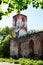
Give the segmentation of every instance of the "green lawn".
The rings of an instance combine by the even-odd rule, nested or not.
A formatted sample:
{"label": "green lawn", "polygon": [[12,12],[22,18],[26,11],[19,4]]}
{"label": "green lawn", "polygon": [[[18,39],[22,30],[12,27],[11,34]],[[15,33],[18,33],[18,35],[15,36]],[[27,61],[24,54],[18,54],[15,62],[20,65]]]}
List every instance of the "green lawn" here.
{"label": "green lawn", "polygon": [[11,58],[10,59],[4,58],[0,58],[0,62],[8,62],[17,64],[26,65],[43,65],[43,61],[41,60],[32,60],[24,58],[20,58],[16,60]]}

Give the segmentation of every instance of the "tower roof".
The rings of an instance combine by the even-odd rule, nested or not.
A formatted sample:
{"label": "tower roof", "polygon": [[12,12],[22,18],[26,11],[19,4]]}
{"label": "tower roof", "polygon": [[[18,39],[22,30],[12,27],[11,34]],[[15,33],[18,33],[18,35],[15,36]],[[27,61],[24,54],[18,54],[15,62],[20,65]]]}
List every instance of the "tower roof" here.
{"label": "tower roof", "polygon": [[26,19],[27,21],[27,16],[22,14],[18,14],[14,16],[13,15],[13,19],[14,19],[16,23],[17,21],[17,19],[21,18],[24,23]]}
{"label": "tower roof", "polygon": [[13,18],[17,16],[25,16],[27,19],[27,16],[23,14],[17,14],[13,16]]}

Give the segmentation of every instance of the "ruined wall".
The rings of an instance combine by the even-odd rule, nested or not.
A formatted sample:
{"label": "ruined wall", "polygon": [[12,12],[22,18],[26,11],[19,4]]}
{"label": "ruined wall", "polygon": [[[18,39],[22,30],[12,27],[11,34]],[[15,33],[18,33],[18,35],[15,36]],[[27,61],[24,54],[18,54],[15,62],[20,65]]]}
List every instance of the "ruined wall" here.
{"label": "ruined wall", "polygon": [[[23,56],[28,57],[31,51],[34,51],[34,55],[40,56],[41,54],[42,56],[42,51],[41,42],[42,44],[41,39],[43,42],[43,32],[38,32],[36,33],[30,34],[26,37],[24,37],[14,40],[16,39],[12,39],[10,43],[10,55],[12,56],[16,55],[17,57],[19,52],[20,52],[20,53],[23,57],[25,57]],[[18,49],[20,50],[18,53]],[[20,46],[19,44],[20,42]],[[33,42],[30,42],[31,41]],[[33,43],[33,44],[32,45],[32,43]],[[30,46],[30,47],[29,48],[29,46]],[[32,48],[32,46],[33,46],[33,47]],[[18,47],[19,47],[20,48],[18,48]]]}

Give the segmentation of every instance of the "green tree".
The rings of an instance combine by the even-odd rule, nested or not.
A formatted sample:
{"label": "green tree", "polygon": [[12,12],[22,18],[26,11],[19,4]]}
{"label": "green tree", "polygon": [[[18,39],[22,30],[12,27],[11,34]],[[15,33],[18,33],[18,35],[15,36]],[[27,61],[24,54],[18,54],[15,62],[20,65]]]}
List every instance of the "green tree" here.
{"label": "green tree", "polygon": [[0,29],[0,57],[9,57],[10,53],[9,55],[10,45],[10,41],[12,37],[12,28],[10,27],[6,27],[2,29]]}
{"label": "green tree", "polygon": [[[34,8],[35,7],[38,8],[39,6],[42,10],[43,8],[43,0],[0,0],[0,20],[1,20],[3,15],[9,15],[12,11],[16,10],[16,12],[20,13],[20,11],[27,9],[27,6],[32,4]],[[2,9],[2,2],[4,4],[8,4],[8,7],[6,12],[3,12]]]}
{"label": "green tree", "polygon": [[2,49],[3,57],[9,57],[10,55],[10,41],[12,37],[13,36],[9,35],[5,37],[6,38],[2,41],[3,45],[2,43]]}
{"label": "green tree", "polygon": [[3,38],[3,39],[8,35],[10,34],[11,36],[12,32],[12,28],[7,26],[8,27],[3,28],[0,33],[0,36],[4,37]]}

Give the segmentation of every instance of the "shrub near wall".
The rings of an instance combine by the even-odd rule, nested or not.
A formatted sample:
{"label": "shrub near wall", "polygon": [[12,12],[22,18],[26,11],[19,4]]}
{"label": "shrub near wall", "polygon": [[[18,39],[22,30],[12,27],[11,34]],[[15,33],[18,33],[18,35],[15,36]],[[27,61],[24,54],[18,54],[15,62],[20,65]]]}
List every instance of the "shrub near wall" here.
{"label": "shrub near wall", "polygon": [[[43,61],[41,60],[33,60],[32,58],[32,60],[24,58],[20,58],[18,61],[18,62],[22,65],[43,65]],[[16,61],[16,62],[17,62],[17,61]]]}
{"label": "shrub near wall", "polygon": [[32,60],[24,58],[20,58],[15,60],[16,59],[10,58],[11,59],[4,58],[0,58],[0,62],[7,62],[16,64],[27,65],[43,65],[43,61],[41,60]]}

